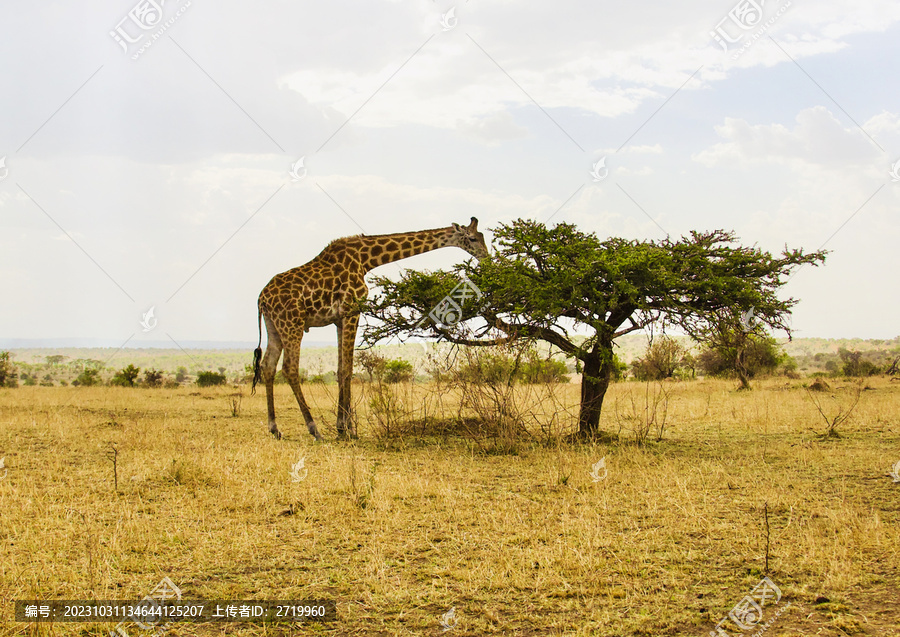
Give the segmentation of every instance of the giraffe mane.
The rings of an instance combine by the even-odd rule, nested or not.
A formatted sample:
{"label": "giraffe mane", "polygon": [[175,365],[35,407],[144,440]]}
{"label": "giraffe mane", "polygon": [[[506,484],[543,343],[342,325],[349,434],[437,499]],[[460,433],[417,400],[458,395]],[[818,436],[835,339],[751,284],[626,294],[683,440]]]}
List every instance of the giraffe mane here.
{"label": "giraffe mane", "polygon": [[443,227],[437,228],[420,230],[372,235],[368,235],[363,233],[341,237],[332,240],[325,248],[329,248],[350,239],[359,238],[377,238],[406,235],[418,232],[429,232],[439,230],[446,230],[451,227]]}

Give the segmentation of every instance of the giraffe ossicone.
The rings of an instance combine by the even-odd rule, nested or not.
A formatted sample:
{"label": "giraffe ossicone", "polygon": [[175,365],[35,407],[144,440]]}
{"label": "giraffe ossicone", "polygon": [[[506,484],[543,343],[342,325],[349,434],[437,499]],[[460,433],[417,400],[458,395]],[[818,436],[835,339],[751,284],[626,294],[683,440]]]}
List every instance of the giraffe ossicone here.
{"label": "giraffe ossicone", "polygon": [[[315,258],[303,265],[275,275],[261,291],[258,301],[260,340],[254,355],[253,392],[258,382],[264,382],[266,389],[269,431],[279,440],[282,436],[276,424],[274,405],[274,380],[279,360],[284,353],[283,373],[292,389],[310,434],[320,441],[322,436],[302,393],[299,372],[299,355],[303,334],[311,328],[335,324],[338,335],[338,385],[337,432],[339,438],[356,435],[350,407],[350,393],[355,343],[359,320],[359,302],[369,295],[364,275],[376,267],[440,248],[455,246],[463,249],[476,258],[488,256],[484,235],[477,228],[478,220],[473,216],[468,227],[454,223],[450,227],[402,233],[369,236],[357,235],[334,240]],[[267,346],[264,357],[261,348],[263,320],[266,324]]]}

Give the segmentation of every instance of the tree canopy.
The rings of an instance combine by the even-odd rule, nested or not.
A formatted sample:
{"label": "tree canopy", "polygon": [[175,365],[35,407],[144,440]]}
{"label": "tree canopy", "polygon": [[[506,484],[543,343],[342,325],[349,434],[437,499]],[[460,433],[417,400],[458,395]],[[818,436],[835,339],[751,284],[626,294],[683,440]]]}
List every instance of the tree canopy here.
{"label": "tree canopy", "polygon": [[[797,299],[780,299],[777,294],[795,267],[823,262],[825,253],[786,248],[778,257],[755,247],[737,245],[734,233],[721,230],[694,232],[678,240],[642,241],[611,238],[604,240],[564,222],[551,227],[535,221],[521,219],[494,228],[494,254],[477,262],[462,263],[452,271],[422,272],[406,269],[398,282],[376,276],[373,282],[381,288],[363,308],[378,321],[364,327],[364,341],[374,343],[389,337],[424,336],[466,345],[487,345],[521,337],[549,342],[576,360],[583,376],[578,435],[596,435],[603,398],[614,371],[613,342],[619,336],[651,326],[677,327],[698,340],[705,340],[725,323],[734,324],[752,308],[755,329],[780,329],[790,334],[787,318]],[[468,297],[450,294],[460,288],[461,275],[467,276],[475,292]],[[435,308],[448,308],[447,299],[456,297],[458,312],[435,312]],[[435,316],[452,318],[436,323]],[[576,332],[587,333],[587,339],[580,338]]]}

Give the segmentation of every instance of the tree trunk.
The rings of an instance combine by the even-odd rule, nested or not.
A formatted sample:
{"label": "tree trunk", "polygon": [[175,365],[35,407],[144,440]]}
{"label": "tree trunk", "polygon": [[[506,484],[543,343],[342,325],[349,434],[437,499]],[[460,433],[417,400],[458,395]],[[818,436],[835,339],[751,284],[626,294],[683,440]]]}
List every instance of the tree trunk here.
{"label": "tree trunk", "polygon": [[741,384],[738,390],[748,390],[752,389],[749,377],[749,373],[745,365],[744,358],[746,349],[745,345],[742,343],[738,345],[736,352],[735,369]]}
{"label": "tree trunk", "polygon": [[598,350],[599,346],[592,351],[588,357],[582,359],[583,366],[578,437],[584,439],[597,437],[599,430],[599,420],[605,395],[612,377],[613,365],[613,352],[611,344]]}

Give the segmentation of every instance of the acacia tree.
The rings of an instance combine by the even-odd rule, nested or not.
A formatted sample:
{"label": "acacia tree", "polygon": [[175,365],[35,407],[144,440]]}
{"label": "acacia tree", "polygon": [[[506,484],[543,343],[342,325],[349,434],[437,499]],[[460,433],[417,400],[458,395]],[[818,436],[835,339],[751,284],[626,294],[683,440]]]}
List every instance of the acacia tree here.
{"label": "acacia tree", "polygon": [[[596,436],[604,397],[615,370],[613,343],[619,337],[654,324],[676,326],[700,340],[725,316],[739,317],[744,310],[753,307],[757,324],[790,332],[786,319],[796,299],[780,300],[776,294],[787,276],[797,265],[822,263],[825,253],[785,249],[779,258],[757,248],[735,245],[735,234],[726,231],[694,232],[680,240],[640,241],[612,238],[602,241],[593,234],[579,231],[574,225],[562,223],[550,228],[539,222],[521,219],[495,228],[494,256],[457,266],[453,272],[441,271],[429,273],[406,270],[396,282],[380,276],[372,280],[381,288],[363,308],[378,321],[364,327],[364,341],[372,344],[388,337],[425,336],[464,345],[490,345],[518,338],[545,340],[577,360],[576,368],[582,375],[578,436]],[[459,282],[463,273],[484,293],[477,303],[469,303],[455,320],[437,324],[427,316]]]}

